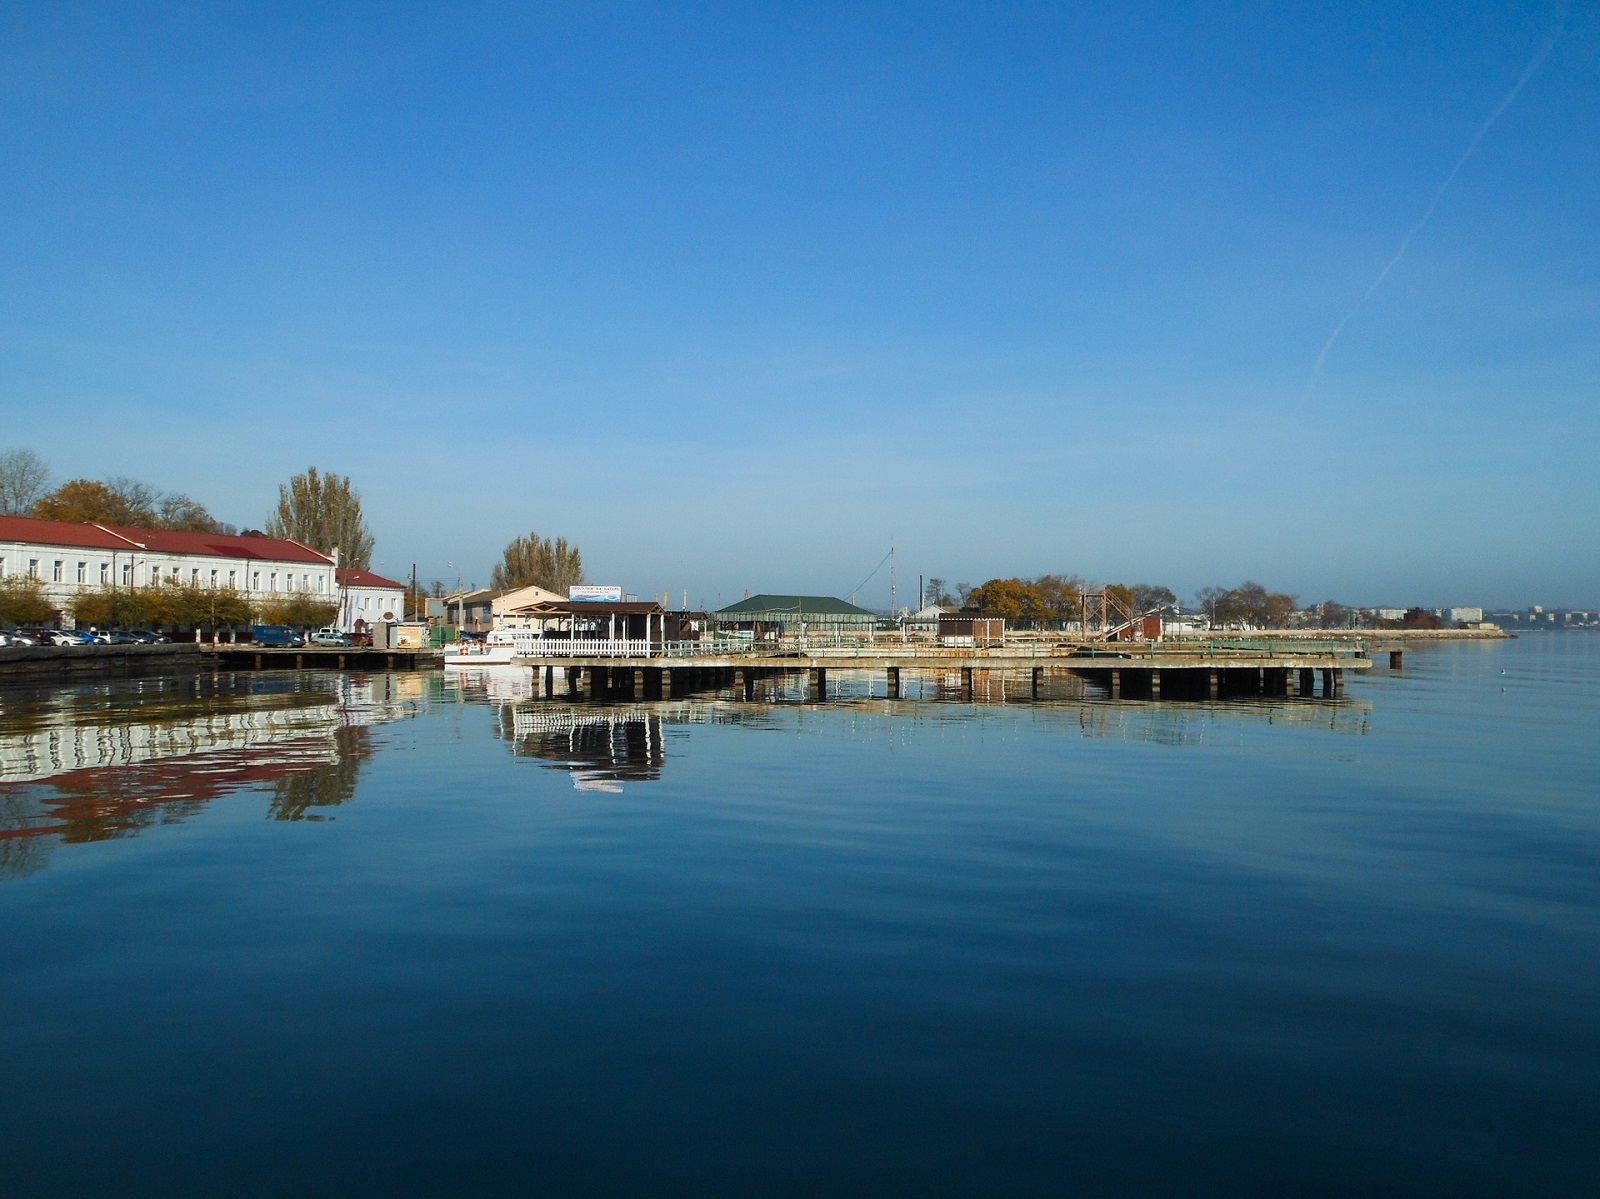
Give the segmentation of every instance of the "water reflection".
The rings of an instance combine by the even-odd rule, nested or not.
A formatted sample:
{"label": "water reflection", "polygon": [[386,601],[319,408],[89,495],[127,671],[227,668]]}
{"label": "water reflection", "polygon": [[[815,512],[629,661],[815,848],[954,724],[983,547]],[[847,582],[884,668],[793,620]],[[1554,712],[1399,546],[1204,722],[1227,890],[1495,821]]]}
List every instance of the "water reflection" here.
{"label": "water reflection", "polygon": [[43,867],[55,845],[101,841],[188,819],[216,797],[245,788],[270,788],[269,817],[280,820],[320,819],[319,811],[346,802],[354,795],[361,766],[372,757],[371,726],[414,714],[429,705],[432,679],[406,674],[362,676],[223,673],[182,679],[125,681],[78,688],[9,690],[0,702],[0,876],[28,874]]}
{"label": "water reflection", "polygon": [[805,680],[780,676],[765,680],[752,699],[741,699],[734,690],[712,691],[695,698],[662,701],[575,701],[565,695],[542,697],[535,671],[499,668],[449,675],[442,693],[462,703],[486,705],[495,711],[497,735],[515,755],[570,774],[577,789],[618,792],[624,782],[659,780],[667,760],[667,730],[674,726],[725,724],[791,730],[820,710],[880,718],[885,731],[919,724],[991,719],[999,709],[1082,738],[1138,741],[1176,747],[1198,747],[1249,724],[1287,725],[1358,736],[1368,733],[1372,704],[1347,697],[1334,701],[1279,697],[1243,697],[1217,701],[1108,701],[1069,676],[1054,680],[1036,696],[1025,673],[1020,679],[997,672],[975,682],[969,699],[958,674],[906,681],[906,695],[891,699],[873,691],[874,674],[838,671],[826,703],[808,702]]}

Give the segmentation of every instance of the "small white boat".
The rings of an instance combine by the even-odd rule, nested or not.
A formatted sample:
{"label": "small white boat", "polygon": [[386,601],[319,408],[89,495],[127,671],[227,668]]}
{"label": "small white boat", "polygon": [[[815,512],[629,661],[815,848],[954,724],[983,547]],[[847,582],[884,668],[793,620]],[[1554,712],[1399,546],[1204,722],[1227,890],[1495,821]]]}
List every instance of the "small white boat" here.
{"label": "small white boat", "polygon": [[492,666],[509,666],[513,657],[524,650],[520,649],[517,641],[510,630],[494,630],[489,633],[484,641],[460,641],[443,646],[443,663],[446,668],[456,666],[478,668]]}

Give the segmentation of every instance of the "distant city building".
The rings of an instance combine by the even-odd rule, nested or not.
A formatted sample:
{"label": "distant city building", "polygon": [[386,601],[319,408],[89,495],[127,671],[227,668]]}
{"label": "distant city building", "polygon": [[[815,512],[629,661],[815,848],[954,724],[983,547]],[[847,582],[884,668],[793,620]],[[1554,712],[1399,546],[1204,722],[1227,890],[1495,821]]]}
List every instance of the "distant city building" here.
{"label": "distant city building", "polygon": [[1396,621],[1404,619],[1407,609],[1397,608],[1377,608],[1375,614],[1377,620]]}
{"label": "distant city building", "polygon": [[1446,619],[1454,622],[1469,623],[1476,623],[1484,621],[1484,611],[1482,607],[1453,607],[1446,610]]}

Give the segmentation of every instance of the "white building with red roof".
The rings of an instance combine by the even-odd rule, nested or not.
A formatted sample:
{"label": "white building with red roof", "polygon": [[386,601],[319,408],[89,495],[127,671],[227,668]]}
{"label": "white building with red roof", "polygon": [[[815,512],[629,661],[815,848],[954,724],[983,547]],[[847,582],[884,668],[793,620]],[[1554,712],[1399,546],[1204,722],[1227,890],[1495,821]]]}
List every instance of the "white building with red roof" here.
{"label": "white building with red roof", "polygon": [[256,602],[297,594],[338,601],[334,559],[292,539],[147,529],[0,516],[0,576],[20,574],[40,579],[51,602],[66,610],[71,597],[80,591],[108,586],[144,587],[158,582],[237,590]]}
{"label": "white building with red roof", "polygon": [[359,622],[362,628],[379,623],[393,623],[404,619],[405,584],[364,569],[342,568],[337,571],[337,580],[340,591],[339,626],[346,631],[356,630]]}

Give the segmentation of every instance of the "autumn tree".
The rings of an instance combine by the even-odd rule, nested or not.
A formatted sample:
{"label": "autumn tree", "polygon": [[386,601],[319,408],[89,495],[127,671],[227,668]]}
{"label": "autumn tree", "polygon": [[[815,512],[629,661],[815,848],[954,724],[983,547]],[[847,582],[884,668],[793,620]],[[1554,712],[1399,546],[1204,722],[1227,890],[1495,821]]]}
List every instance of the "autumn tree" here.
{"label": "autumn tree", "polygon": [[28,514],[43,493],[49,474],[48,466],[31,450],[23,449],[10,451],[0,454],[0,515],[22,516]]}
{"label": "autumn tree", "polygon": [[540,538],[535,531],[526,536],[519,536],[504,548],[502,562],[493,567],[490,584],[493,589],[506,590],[532,585],[559,593],[583,581],[583,569],[580,550],[562,538]]}
{"label": "autumn tree", "polygon": [[1234,588],[1209,587],[1201,590],[1198,597],[1212,625],[1234,623],[1263,628],[1282,628],[1296,609],[1296,597],[1285,593],[1272,593],[1259,583],[1247,581]]}
{"label": "autumn tree", "polygon": [[291,538],[324,553],[331,553],[337,548],[341,567],[370,568],[374,540],[364,520],[359,493],[353,488],[349,477],[332,474],[323,475],[313,466],[279,487],[278,506],[266,523],[267,535],[279,538]]}
{"label": "autumn tree", "polygon": [[1319,618],[1319,624],[1324,628],[1343,628],[1348,626],[1354,613],[1348,606],[1333,600],[1326,600],[1320,605]]}
{"label": "autumn tree", "polygon": [[261,603],[258,612],[260,622],[267,624],[273,624],[305,629],[320,628],[333,623],[338,613],[338,602],[323,600],[307,593],[295,593]]}
{"label": "autumn tree", "polygon": [[70,480],[34,502],[30,514],[38,518],[74,522],[91,522],[105,525],[207,532],[231,532],[231,528],[211,516],[201,504],[180,493],[164,493],[146,483],[120,476],[103,481],[80,478]]}
{"label": "autumn tree", "polygon": [[1159,607],[1177,603],[1177,597],[1172,590],[1164,586],[1142,583],[1126,585],[1133,607],[1133,611],[1137,613],[1149,612]]}
{"label": "autumn tree", "polygon": [[59,615],[55,605],[47,598],[42,580],[27,575],[12,574],[0,578],[0,620],[13,625],[24,625],[53,623]]}

